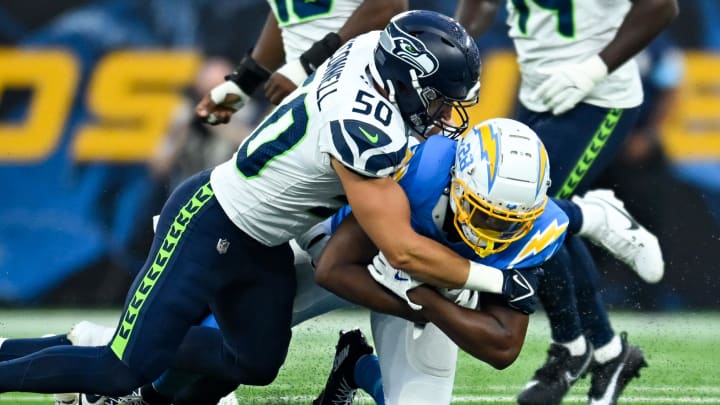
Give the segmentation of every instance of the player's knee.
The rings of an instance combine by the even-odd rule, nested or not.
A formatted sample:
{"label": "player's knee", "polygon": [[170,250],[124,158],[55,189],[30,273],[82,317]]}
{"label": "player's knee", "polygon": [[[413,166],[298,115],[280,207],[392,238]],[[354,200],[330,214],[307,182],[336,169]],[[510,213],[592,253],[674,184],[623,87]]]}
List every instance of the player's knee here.
{"label": "player's knee", "polygon": [[247,377],[242,379],[242,383],[246,385],[261,386],[265,386],[270,384],[274,381],[278,374],[280,369],[281,363],[279,364],[272,364],[274,365],[267,364],[259,365],[249,372]]}
{"label": "player's knee", "polygon": [[487,362],[493,367],[498,370],[503,370],[512,365],[517,358],[520,350],[516,351],[507,350],[497,352],[493,359]]}
{"label": "player's knee", "polygon": [[139,387],[148,381],[143,381],[140,372],[129,367],[121,360],[116,357],[115,353],[108,347],[102,356],[108,361],[106,366],[103,367],[112,378],[107,379],[106,384],[103,388],[104,393],[113,396],[119,396],[126,395]]}
{"label": "player's knee", "polygon": [[229,376],[239,384],[247,385],[260,386],[268,385],[275,380],[285,359],[286,350],[284,351],[279,348],[275,350],[268,350],[256,353],[256,355],[250,357],[244,356],[240,358],[235,357],[234,362],[234,370],[225,375]]}

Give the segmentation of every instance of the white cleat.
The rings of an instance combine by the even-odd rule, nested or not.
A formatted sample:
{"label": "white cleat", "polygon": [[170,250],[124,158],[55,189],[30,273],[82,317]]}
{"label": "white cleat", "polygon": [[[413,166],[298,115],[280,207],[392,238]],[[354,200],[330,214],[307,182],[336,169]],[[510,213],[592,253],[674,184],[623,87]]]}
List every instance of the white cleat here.
{"label": "white cleat", "polygon": [[586,238],[595,244],[603,247],[615,257],[628,265],[645,281],[649,283],[657,283],[664,275],[664,263],[660,246],[656,237],[640,224],[627,212],[622,201],[616,198],[612,190],[602,189],[589,191],[582,197],[575,196],[571,199],[579,206],[583,214],[583,222],[579,235]]}
{"label": "white cleat", "polygon": [[218,401],[217,405],[239,405],[239,404],[236,397],[234,392],[232,392]]}
{"label": "white cleat", "polygon": [[79,405],[80,403],[79,394],[69,393],[62,393],[58,394],[53,395],[56,405]]}
{"label": "white cleat", "polygon": [[70,331],[67,335],[68,340],[70,340],[74,346],[86,346],[90,347],[103,346],[107,345],[113,337],[115,329],[101,325],[88,321],[80,321],[72,327]]}

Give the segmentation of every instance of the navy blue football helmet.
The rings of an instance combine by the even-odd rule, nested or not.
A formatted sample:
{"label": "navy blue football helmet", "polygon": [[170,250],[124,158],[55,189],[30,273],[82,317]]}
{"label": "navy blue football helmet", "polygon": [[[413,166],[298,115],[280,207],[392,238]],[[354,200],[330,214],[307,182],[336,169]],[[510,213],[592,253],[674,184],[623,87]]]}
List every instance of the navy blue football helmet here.
{"label": "navy blue football helmet", "polygon": [[[402,13],[394,17],[382,32],[374,56],[374,67],[371,63],[371,72],[376,82],[382,85],[392,103],[396,104],[409,127],[422,136],[426,136],[430,127],[439,127],[446,136],[457,137],[467,128],[469,119],[466,107],[476,104],[479,88],[479,76],[481,64],[478,50],[473,39],[469,36],[463,27],[454,20],[440,13],[423,10],[416,10]],[[455,126],[441,119],[446,106],[451,107],[457,114],[461,122]]]}

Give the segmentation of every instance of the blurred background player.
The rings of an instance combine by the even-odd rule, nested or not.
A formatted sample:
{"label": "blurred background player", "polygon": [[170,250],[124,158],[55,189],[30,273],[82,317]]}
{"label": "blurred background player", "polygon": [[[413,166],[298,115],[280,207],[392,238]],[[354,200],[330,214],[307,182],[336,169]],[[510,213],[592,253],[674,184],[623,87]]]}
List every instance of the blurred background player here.
{"label": "blurred background player", "polygon": [[[672,217],[676,209],[671,205],[659,203],[642,209],[643,201],[652,201],[656,195],[683,194],[689,198],[698,193],[673,177],[671,160],[661,145],[662,126],[668,119],[672,111],[678,108],[679,89],[685,73],[685,63],[681,51],[665,31],[635,57],[641,74],[643,90],[645,97],[637,122],[613,162],[600,176],[594,184],[599,187],[613,188],[617,196],[623,200],[636,219],[657,235],[660,241],[671,241],[679,230],[662,219]],[[612,276],[623,285],[623,295],[629,295],[641,310],[669,309],[677,305],[677,291],[672,287],[675,278],[683,276],[681,272],[668,272],[660,283],[649,285],[622,271],[615,271]],[[663,244],[663,253],[667,263],[679,263],[678,253],[684,248],[670,242]],[[596,255],[599,268],[614,270],[618,268],[617,263],[604,255]],[[618,303],[619,290],[610,286],[603,292],[607,302],[613,305]]]}
{"label": "blurred background player", "polygon": [[[304,2],[286,1],[268,1],[271,11],[253,49],[242,59],[233,73],[236,84],[233,100],[220,107],[216,106],[211,118],[208,112],[203,115],[213,123],[227,123],[232,114],[244,106],[258,87],[265,84],[265,93],[272,104],[279,104],[282,99],[295,89],[344,43],[349,39],[367,32],[384,28],[391,17],[408,9],[407,0],[353,0]],[[200,110],[205,109],[212,93],[209,93],[199,105]],[[216,99],[214,104],[223,104],[224,100]]]}
{"label": "blurred background player", "polygon": [[[517,118],[534,129],[546,145],[553,165],[551,195],[566,198],[584,193],[603,168],[608,164],[635,123],[643,97],[638,68],[632,58],[666,27],[679,12],[676,0],[662,0],[559,2],[544,6],[531,1],[507,1],[509,33],[517,52],[521,75]],[[546,266],[546,276],[538,293],[550,320],[553,341],[546,361],[518,397],[520,404],[557,404],[575,382],[589,370],[593,373],[588,401],[592,404],[615,403],[622,390],[643,364],[641,351],[612,330],[606,310],[599,294],[597,270],[587,248],[578,237],[566,239],[569,261],[563,264],[559,258]],[[617,217],[625,226],[626,238],[616,238],[611,233],[601,244],[622,260],[631,263],[642,279],[655,283],[662,277],[664,265],[660,253],[633,248],[657,245],[657,241],[629,237],[635,230],[636,221],[630,217]],[[474,36],[482,32],[493,22],[500,0],[460,0],[456,17]],[[585,201],[622,206],[610,192],[586,194]],[[580,231],[597,226],[593,220],[599,216],[587,213]],[[639,256],[632,256],[632,250],[642,252]]]}

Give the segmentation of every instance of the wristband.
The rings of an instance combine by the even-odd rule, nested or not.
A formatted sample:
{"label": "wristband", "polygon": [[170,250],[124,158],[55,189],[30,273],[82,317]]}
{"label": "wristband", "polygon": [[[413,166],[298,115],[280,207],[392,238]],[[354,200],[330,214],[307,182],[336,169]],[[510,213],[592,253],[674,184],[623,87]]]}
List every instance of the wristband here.
{"label": "wristband", "polygon": [[250,52],[243,57],[243,58],[233,72],[225,77],[225,79],[233,82],[248,95],[250,95],[264,82],[269,78],[272,72],[258,63],[251,57]]}
{"label": "wristband", "polygon": [[468,276],[463,288],[484,292],[498,294],[502,294],[503,278],[502,271],[493,267],[484,265],[473,261],[469,261],[470,265]]}
{"label": "wristband", "polygon": [[316,42],[306,51],[301,55],[299,59],[303,67],[308,75],[312,74],[315,70],[341,46],[342,41],[340,37],[337,33],[332,32],[327,34],[324,38]]}
{"label": "wristband", "polygon": [[308,75],[305,70],[304,67],[300,61],[295,61],[293,62],[289,62],[279,68],[276,73],[283,75],[298,87],[302,85],[305,80],[307,79]]}
{"label": "wristband", "polygon": [[[236,111],[243,107],[249,97],[234,81],[228,80],[214,87],[209,94],[212,101],[218,105],[222,104],[230,107]],[[233,103],[228,103],[226,99],[227,95],[234,95],[236,99]],[[208,118],[209,123],[213,124],[217,121],[217,117],[214,117],[212,113]]]}

